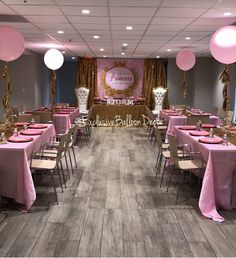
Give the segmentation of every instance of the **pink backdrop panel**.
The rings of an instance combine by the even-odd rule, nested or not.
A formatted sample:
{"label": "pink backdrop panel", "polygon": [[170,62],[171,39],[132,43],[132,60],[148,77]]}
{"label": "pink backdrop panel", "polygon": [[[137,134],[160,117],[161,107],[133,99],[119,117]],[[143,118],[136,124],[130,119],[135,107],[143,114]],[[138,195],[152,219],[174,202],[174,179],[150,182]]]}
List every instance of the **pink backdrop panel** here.
{"label": "pink backdrop panel", "polygon": [[[127,80],[127,85],[129,84],[129,80],[133,80],[132,76],[135,74],[136,83],[133,92],[132,96],[136,99],[142,95],[143,83],[144,59],[133,60],[135,59],[97,59],[97,87],[98,91],[97,94],[99,98],[103,99],[107,97],[112,97],[110,98],[119,97],[128,97],[123,94],[118,94],[111,96],[108,95],[105,90],[102,82],[102,78],[105,72],[112,71],[107,77],[106,83],[107,81],[117,90],[124,90],[126,86],[124,80]],[[123,63],[124,67],[129,69],[123,69],[124,73],[122,75],[122,67],[120,70],[119,64],[117,67],[117,62]],[[115,80],[115,78],[121,78],[119,85],[119,80]],[[129,71],[133,71],[130,74]],[[114,81],[113,79],[114,76]],[[123,77],[123,82],[122,80]]]}

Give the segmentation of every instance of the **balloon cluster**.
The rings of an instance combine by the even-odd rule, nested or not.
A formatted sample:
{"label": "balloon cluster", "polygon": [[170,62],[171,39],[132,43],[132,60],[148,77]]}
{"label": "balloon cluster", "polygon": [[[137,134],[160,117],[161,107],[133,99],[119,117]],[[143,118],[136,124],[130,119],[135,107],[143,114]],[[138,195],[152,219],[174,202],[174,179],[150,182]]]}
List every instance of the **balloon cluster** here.
{"label": "balloon cluster", "polygon": [[[213,57],[218,61],[224,64],[231,64],[235,62],[236,62],[236,26],[224,26],[215,32],[212,36],[210,42],[210,51]],[[185,49],[180,51],[179,51],[176,57],[176,63],[179,69],[183,70],[184,71],[190,70],[195,64],[196,60],[196,58],[193,52],[189,50]]]}

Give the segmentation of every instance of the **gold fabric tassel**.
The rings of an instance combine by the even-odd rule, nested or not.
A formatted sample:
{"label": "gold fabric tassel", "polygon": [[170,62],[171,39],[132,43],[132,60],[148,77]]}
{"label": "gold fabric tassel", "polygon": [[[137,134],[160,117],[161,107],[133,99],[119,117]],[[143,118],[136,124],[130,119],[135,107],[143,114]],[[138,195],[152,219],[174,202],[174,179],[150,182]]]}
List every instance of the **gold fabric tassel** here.
{"label": "gold fabric tassel", "polygon": [[186,73],[184,70],[183,77],[182,85],[183,91],[183,98],[186,98],[187,94],[187,82],[186,77]]}
{"label": "gold fabric tassel", "polygon": [[55,100],[56,88],[56,72],[57,71],[53,70],[50,83],[50,88],[51,104],[53,105],[55,104]]}
{"label": "gold fabric tassel", "polygon": [[219,79],[223,85],[223,92],[222,90],[223,101],[222,110],[226,111],[229,110],[230,104],[230,99],[228,91],[229,85],[229,71],[228,66],[226,66],[223,71],[219,78]]}

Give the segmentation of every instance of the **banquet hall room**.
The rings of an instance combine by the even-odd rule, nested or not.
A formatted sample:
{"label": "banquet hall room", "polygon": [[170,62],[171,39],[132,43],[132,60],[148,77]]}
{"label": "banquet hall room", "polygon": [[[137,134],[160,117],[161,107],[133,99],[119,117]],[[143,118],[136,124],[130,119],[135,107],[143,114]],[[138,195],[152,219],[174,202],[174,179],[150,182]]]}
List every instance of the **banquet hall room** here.
{"label": "banquet hall room", "polygon": [[236,0],[0,0],[0,257],[209,257],[236,257],[236,62]]}

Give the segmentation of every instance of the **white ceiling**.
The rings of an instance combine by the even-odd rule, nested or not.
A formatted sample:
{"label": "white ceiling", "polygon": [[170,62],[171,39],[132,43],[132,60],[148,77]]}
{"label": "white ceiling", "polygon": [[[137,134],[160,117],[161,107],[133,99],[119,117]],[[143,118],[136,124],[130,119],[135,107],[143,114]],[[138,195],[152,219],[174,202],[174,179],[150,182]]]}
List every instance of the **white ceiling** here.
{"label": "white ceiling", "polygon": [[[225,25],[229,25],[236,22],[236,0],[24,0],[2,0],[0,3],[0,26],[9,25],[19,29],[24,35],[26,48],[40,53],[44,53],[50,48],[54,47],[66,51],[66,56],[94,56],[101,57],[104,55],[108,57],[131,57],[135,58],[142,57],[174,57],[179,50],[185,48],[191,49],[198,56],[210,55],[209,50],[209,41],[212,34],[219,28]],[[1,22],[2,15],[19,15],[24,17],[29,22]],[[123,43],[128,43],[128,47],[125,51],[125,56],[121,55]],[[80,12],[84,9],[88,9],[91,11],[89,15],[85,15]],[[231,12],[232,16],[226,17],[222,14],[225,12]],[[134,26],[132,31],[126,30],[127,25]],[[63,30],[64,34],[57,34],[57,30]],[[94,39],[92,35],[99,35],[100,39]],[[191,37],[191,40],[185,40],[185,37]],[[102,53],[99,48],[105,48]],[[167,49],[172,49],[168,53]]]}

